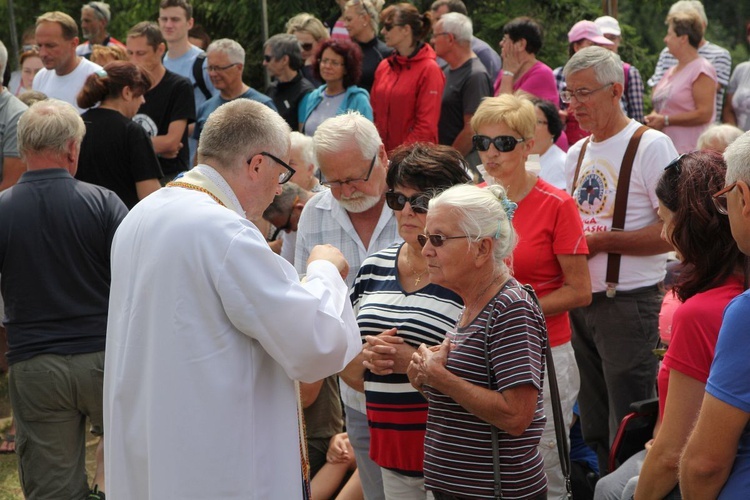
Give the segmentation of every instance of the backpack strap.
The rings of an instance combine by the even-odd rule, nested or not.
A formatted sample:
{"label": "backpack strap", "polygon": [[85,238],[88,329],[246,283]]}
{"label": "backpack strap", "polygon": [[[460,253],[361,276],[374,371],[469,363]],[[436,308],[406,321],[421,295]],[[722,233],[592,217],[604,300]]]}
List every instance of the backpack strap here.
{"label": "backpack strap", "polygon": [[202,67],[203,63],[206,58],[206,54],[201,52],[196,58],[193,65],[192,70],[193,75],[195,82],[194,87],[198,87],[204,95],[206,99],[210,99],[212,96],[211,92],[208,89],[205,81]]}

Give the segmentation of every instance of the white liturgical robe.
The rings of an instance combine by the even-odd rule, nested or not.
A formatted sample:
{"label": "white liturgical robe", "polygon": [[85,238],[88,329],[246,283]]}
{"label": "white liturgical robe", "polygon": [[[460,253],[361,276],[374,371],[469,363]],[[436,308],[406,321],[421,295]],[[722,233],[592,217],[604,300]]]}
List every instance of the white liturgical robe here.
{"label": "white liturgical robe", "polygon": [[293,266],[271,251],[257,227],[236,212],[220,205],[204,192],[169,186],[142,200],[123,221],[112,244],[112,278],[106,352],[104,397],[106,490],[108,499],[302,499],[302,482],[295,379],[311,383],[340,371],[361,349],[359,330],[349,302],[347,287],[332,263],[318,260],[309,265],[306,283],[301,284]]}

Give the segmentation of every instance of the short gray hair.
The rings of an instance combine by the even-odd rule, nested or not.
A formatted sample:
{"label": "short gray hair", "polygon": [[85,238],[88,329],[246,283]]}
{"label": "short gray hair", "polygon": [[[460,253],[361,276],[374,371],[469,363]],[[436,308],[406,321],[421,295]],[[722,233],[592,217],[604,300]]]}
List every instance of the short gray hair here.
{"label": "short gray hair", "polygon": [[464,15],[457,12],[450,12],[441,16],[440,21],[442,25],[444,32],[452,34],[458,42],[470,43],[473,35],[473,27],[471,19]]}
{"label": "short gray hair", "polygon": [[208,163],[213,167],[227,170],[231,170],[242,156],[256,155],[263,151],[282,157],[288,153],[290,128],[280,115],[265,105],[249,99],[236,99],[221,106],[209,115],[201,134],[197,153],[200,162],[209,159],[217,160],[218,164]]}
{"label": "short gray hair", "polygon": [[7,49],[3,43],[4,42],[0,41],[0,75],[3,75],[8,61],[8,53]]}
{"label": "short gray hair", "polygon": [[744,131],[736,126],[728,124],[711,124],[699,137],[697,143],[697,149],[701,150],[706,149],[710,146],[718,146],[722,148],[721,151],[725,150],[728,146],[741,136],[743,135]]}
{"label": "short gray hair", "polygon": [[83,6],[81,9],[88,8],[94,11],[97,18],[105,21],[109,23],[111,19],[111,12],[109,4],[104,2],[96,1],[91,1]]}
{"label": "short gray hair", "polygon": [[55,99],[48,99],[34,104],[20,116],[17,127],[19,153],[24,158],[30,155],[45,153],[51,153],[57,155],[66,154],[71,141],[80,146],[86,131],[84,123],[77,111],[71,104]]}
{"label": "short gray hair", "polygon": [[727,165],[726,178],[726,183],[730,184],[739,180],[750,183],[750,132],[746,132],[727,147],[724,153],[724,158]]}
{"label": "short gray hair", "polygon": [[508,272],[508,267],[505,262],[507,258],[511,256],[517,244],[517,236],[510,219],[505,210],[502,200],[507,198],[505,189],[499,185],[492,185],[483,189],[473,185],[461,184],[449,188],[429,201],[429,212],[444,207],[454,212],[459,218],[459,226],[465,235],[474,241],[487,237],[493,237],[493,255],[496,266],[504,272]]}
{"label": "short gray hair", "polygon": [[209,45],[206,51],[207,55],[213,52],[222,52],[227,55],[231,63],[244,65],[246,56],[244,48],[237,42],[230,39],[225,38],[223,39],[215,40]]}
{"label": "short gray hair", "polygon": [[680,0],[671,5],[668,13],[668,17],[674,14],[682,12],[693,11],[697,12],[704,25],[707,27],[708,21],[703,4],[697,0]]}
{"label": "short gray hair", "polygon": [[305,166],[311,164],[315,165],[315,171],[317,168],[314,152],[314,143],[313,138],[296,131],[290,133],[291,150],[299,150],[302,158],[305,163]]}
{"label": "short gray hair", "polygon": [[271,55],[274,59],[279,60],[285,56],[289,56],[289,66],[293,71],[297,71],[302,68],[304,62],[302,56],[300,45],[295,35],[283,33],[274,35],[267,40],[263,46],[265,50],[266,46],[270,49]]}
{"label": "short gray hair", "polygon": [[580,50],[572,56],[563,69],[563,74],[566,79],[571,74],[591,68],[593,68],[598,82],[603,85],[614,83],[624,84],[624,78],[623,65],[619,56],[613,52],[602,47],[595,46],[591,46]]}
{"label": "short gray hair", "polygon": [[375,126],[371,121],[356,111],[348,112],[326,120],[317,128],[314,137],[314,151],[317,165],[321,165],[319,159],[321,153],[333,154],[349,148],[354,143],[361,153],[363,158],[368,160],[377,155],[379,150],[383,143]]}

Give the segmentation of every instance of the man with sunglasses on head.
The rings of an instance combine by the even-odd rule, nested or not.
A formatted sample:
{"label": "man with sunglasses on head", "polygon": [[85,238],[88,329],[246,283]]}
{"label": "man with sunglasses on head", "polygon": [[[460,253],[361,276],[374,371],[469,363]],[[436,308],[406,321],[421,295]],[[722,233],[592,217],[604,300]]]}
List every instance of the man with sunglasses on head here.
{"label": "man with sunglasses on head", "polygon": [[121,42],[110,35],[107,31],[107,26],[111,19],[111,13],[109,4],[98,1],[93,1],[84,5],[81,10],[81,29],[84,37],[87,41],[76,48],[76,54],[89,59],[93,50],[93,45],[112,46],[116,46],[125,49],[125,45]]}
{"label": "man with sunglasses on head", "polygon": [[257,101],[276,111],[277,109],[271,98],[254,89],[243,82],[242,78],[245,61],[245,51],[239,43],[230,39],[220,39],[212,42],[207,49],[208,70],[212,84],[220,92],[198,107],[196,123],[193,134],[195,141],[199,140],[203,126],[211,113],[224,104],[235,99],[249,99]]}
{"label": "man with sunglasses on head", "polygon": [[[397,223],[392,211],[385,203],[386,175],[388,160],[384,146],[373,123],[357,112],[352,111],[323,121],[314,134],[314,149],[316,161],[330,189],[316,194],[305,206],[298,225],[295,259],[295,267],[302,274],[311,249],[316,245],[327,243],[340,249],[349,263],[350,271],[346,284],[351,285],[366,257],[387,247],[398,240]],[[354,450],[365,497],[369,500],[384,498],[380,468],[369,457],[369,430],[367,421],[364,395],[341,381],[341,396],[345,407],[347,432]]]}
{"label": "man with sunglasses on head", "polygon": [[264,498],[296,499],[309,498],[305,493],[307,458],[303,452],[304,428],[295,380],[312,383],[340,371],[362,348],[345,281],[349,267],[342,253],[328,244],[312,248],[302,266],[307,271],[305,284],[291,265],[271,251],[262,232],[248,219],[258,219],[294,172],[289,162],[289,127],[277,113],[255,101],[240,98],[219,108],[206,122],[198,152],[199,164],[179,179],[144,199],[123,221],[111,245],[112,274],[104,386],[104,427],[113,437],[104,443],[108,493],[112,499],[209,498],[233,499]]}
{"label": "man with sunglasses on head", "polygon": [[651,353],[659,341],[658,318],[662,295],[659,284],[665,277],[666,254],[672,247],[660,238],[662,224],[657,215],[658,201],[655,188],[663,169],[678,155],[671,140],[661,132],[644,127],[625,115],[619,103],[623,93],[624,77],[620,57],[603,47],[586,47],[572,56],[563,71],[568,87],[560,95],[583,129],[592,134],[569,148],[565,167],[567,187],[576,201],[587,239],[593,298],[590,305],[570,311],[573,334],[572,341],[581,377],[579,400],[584,439],[597,453],[602,476],[607,471],[609,448],[620,421],[632,402],[654,397],[658,358]]}

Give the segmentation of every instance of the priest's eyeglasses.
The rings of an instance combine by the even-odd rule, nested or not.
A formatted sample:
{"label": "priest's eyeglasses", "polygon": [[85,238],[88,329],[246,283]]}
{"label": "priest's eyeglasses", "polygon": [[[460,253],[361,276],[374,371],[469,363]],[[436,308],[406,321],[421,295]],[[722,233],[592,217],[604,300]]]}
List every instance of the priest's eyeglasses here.
{"label": "priest's eyeglasses", "polygon": [[[259,155],[265,156],[271,159],[286,169],[284,173],[279,174],[278,184],[283,184],[289,181],[296,171],[285,162],[273,155],[267,152],[260,152]],[[248,164],[249,164],[251,160],[248,160]]]}

